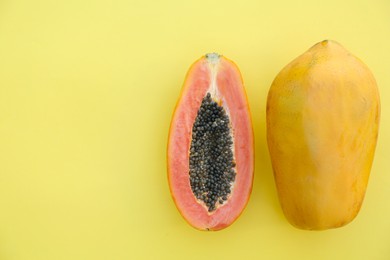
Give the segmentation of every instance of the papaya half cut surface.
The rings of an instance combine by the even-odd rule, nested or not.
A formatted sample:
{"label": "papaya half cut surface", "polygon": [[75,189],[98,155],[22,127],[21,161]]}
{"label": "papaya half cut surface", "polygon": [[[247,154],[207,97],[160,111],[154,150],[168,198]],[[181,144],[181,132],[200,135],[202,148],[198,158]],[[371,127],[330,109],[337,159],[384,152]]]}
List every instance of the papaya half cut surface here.
{"label": "papaya half cut surface", "polygon": [[245,91],[240,73],[236,65],[231,61],[215,53],[211,53],[204,56],[194,63],[189,70],[172,118],[169,134],[167,157],[169,187],[174,201],[180,213],[189,224],[200,230],[220,230],[230,225],[236,220],[247,204],[252,189],[254,166],[254,140],[250,113]]}
{"label": "papaya half cut surface", "polygon": [[366,65],[336,42],[325,40],[315,45],[282,69],[273,82],[268,95],[266,114],[267,128],[267,139],[278,195],[284,214],[292,225],[302,229],[321,230],[340,227],[352,221],[360,210],[365,193],[370,173],[377,141],[380,115],[380,104],[378,88],[374,77]]}

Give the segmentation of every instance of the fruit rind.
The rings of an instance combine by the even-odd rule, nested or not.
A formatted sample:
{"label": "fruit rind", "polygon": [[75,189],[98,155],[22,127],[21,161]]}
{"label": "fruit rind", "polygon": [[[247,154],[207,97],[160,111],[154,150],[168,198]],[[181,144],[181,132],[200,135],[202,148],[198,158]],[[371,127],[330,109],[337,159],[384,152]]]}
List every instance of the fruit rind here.
{"label": "fruit rind", "polygon": [[302,229],[319,230],[340,227],[352,221],[358,213],[364,198],[376,146],[379,126],[380,108],[379,94],[375,80],[367,66],[334,41],[327,40],[317,44],[287,65],[276,77],[269,91],[267,103],[267,140],[279,198],[284,214],[292,225]]}

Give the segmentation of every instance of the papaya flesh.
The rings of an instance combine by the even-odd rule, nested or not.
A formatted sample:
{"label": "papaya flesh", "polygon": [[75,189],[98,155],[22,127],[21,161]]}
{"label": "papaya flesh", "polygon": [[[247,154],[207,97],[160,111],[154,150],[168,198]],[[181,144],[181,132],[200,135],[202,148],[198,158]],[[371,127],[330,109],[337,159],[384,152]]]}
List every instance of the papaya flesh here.
{"label": "papaya flesh", "polygon": [[321,230],[340,227],[352,221],[360,210],[367,186],[377,141],[380,113],[379,95],[375,79],[367,66],[337,43],[333,41],[322,41],[291,62],[278,74],[273,82],[268,95],[266,115],[267,127],[267,140],[280,203],[286,217],[292,225],[302,229]]}
{"label": "papaya flesh", "polygon": [[252,188],[254,165],[254,142],[252,126],[248,103],[240,72],[233,62],[215,53],[211,53],[204,56],[194,63],[188,71],[181,93],[172,118],[169,134],[167,153],[168,181],[172,197],[180,213],[189,224],[200,230],[220,230],[232,224],[242,212],[248,202]]}

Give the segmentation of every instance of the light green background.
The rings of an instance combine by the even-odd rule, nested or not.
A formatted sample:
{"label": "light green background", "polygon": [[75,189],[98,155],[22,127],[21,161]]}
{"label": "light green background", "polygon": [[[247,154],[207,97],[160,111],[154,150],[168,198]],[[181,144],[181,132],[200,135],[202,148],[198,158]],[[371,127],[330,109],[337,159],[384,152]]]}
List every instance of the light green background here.
{"label": "light green background", "polygon": [[[116,259],[390,259],[390,169],[389,164],[390,40],[390,0],[266,1],[186,1],[178,0],[156,1],[98,1],[0,0],[0,260]],[[382,114],[379,142],[366,198],[357,220],[343,228],[321,232],[301,231],[290,226],[284,218],[278,202],[265,140],[265,105],[268,88],[279,70],[294,58],[322,39],[335,39],[370,66],[377,80],[381,94]],[[218,52],[235,61],[241,70],[247,90],[253,118],[256,143],[256,157],[254,189],[248,205],[241,217],[228,229],[214,233],[200,232],[187,225],[177,211],[171,199],[166,178],[166,146],[170,120],[186,72],[191,63],[207,52]]]}

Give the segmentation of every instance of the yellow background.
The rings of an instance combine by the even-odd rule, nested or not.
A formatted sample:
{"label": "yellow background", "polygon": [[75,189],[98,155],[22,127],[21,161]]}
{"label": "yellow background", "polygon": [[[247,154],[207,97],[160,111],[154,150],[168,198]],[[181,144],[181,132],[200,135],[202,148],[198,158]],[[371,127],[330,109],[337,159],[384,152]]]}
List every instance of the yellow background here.
{"label": "yellow background", "polygon": [[[178,0],[154,1],[137,0],[123,1],[96,1],[0,0],[0,260],[109,259],[390,259],[390,169],[389,165],[390,129],[390,0],[267,1],[222,1],[199,0],[190,2]],[[273,79],[282,67],[317,42],[324,39],[335,39],[370,66],[377,80],[381,94],[382,114],[379,140],[366,199],[356,220],[344,228],[320,232],[301,231],[290,226],[284,218],[278,202],[265,140],[265,107],[267,91]],[[191,63],[206,52],[219,52],[237,63],[243,75],[252,112],[256,142],[256,167],[253,193],[244,214],[230,227],[220,232],[209,233],[193,230],[180,216],[171,199],[166,178],[166,143],[171,116],[187,70]]]}

